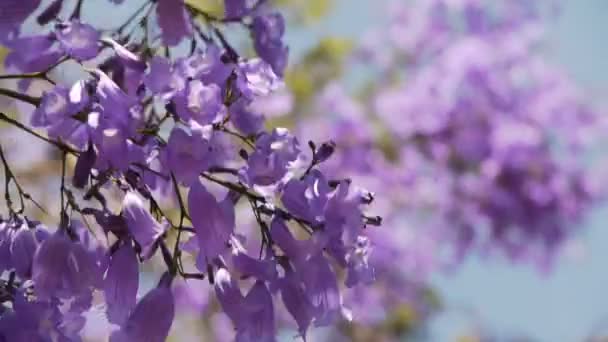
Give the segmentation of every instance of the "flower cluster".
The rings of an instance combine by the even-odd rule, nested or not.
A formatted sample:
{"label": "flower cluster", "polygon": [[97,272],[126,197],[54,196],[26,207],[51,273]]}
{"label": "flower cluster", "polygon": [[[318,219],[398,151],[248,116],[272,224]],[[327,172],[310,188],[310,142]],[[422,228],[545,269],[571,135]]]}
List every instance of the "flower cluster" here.
{"label": "flower cluster", "polygon": [[588,106],[579,92],[562,71],[546,62],[535,50],[542,38],[540,8],[527,2],[500,2],[502,16],[493,15],[493,7],[470,1],[450,5],[446,2],[436,1],[433,10],[448,17],[458,15],[467,24],[459,30],[449,27],[449,18],[434,26],[449,28],[450,43],[439,44],[433,57],[417,62],[409,81],[379,91],[374,100],[374,110],[396,140],[415,146],[414,150],[423,156],[422,164],[429,162],[442,169],[443,199],[439,208],[449,222],[446,233],[454,239],[461,254],[474,245],[491,250],[496,249],[514,260],[531,260],[543,267],[549,265],[560,245],[574,228],[597,194],[591,183],[592,175],[583,171],[585,150],[594,138],[593,127],[599,123],[599,115]]}
{"label": "flower cluster", "polygon": [[[68,2],[55,1],[37,18],[44,33],[28,36],[20,35],[20,25],[40,4],[34,0],[9,3],[15,14],[0,27],[2,43],[10,49],[5,66],[22,74],[4,76],[19,79],[19,90],[0,89],[1,94],[36,106],[27,124],[1,114],[0,118],[56,146],[62,155],[59,225],[53,230],[33,221],[13,205],[8,187],[6,193],[9,215],[0,224],[1,268],[10,276],[0,284],[3,304],[0,316],[0,339],[9,341],[54,340],[77,341],[84,322],[83,313],[102,302],[108,321],[117,327],[111,334],[110,341],[164,341],[169,334],[176,311],[172,282],[178,277],[209,280],[221,309],[232,321],[237,341],[270,341],[276,339],[275,302],[281,300],[304,338],[309,327],[327,325],[351,314],[342,301],[340,274],[345,273],[345,287],[372,283],[376,275],[368,260],[370,245],[365,226],[380,224],[380,219],[363,213],[370,200],[348,180],[320,171],[319,166],[331,158],[335,148],[333,142],[308,143],[310,154],[286,128],[264,129],[264,116],[252,104],[281,88],[288,50],[282,40],[285,28],[283,17],[262,0],[257,2],[225,0],[225,17],[217,17],[178,0],[147,1],[125,24],[108,33],[81,21],[83,1],[79,0],[69,19],[61,16]],[[234,24],[249,29],[258,58],[242,58],[230,44],[222,30]],[[140,298],[139,264],[161,256],[166,268],[156,286]],[[74,83],[52,80],[48,73],[70,60],[83,77]],[[257,234],[248,234],[237,227],[236,207],[246,207],[257,224]],[[33,78],[52,85],[40,98],[26,94]],[[3,153],[7,185],[14,180],[20,197],[33,200],[17,182]],[[162,198],[178,206],[177,215],[169,215]],[[112,206],[110,189],[122,199],[119,209]],[[153,37],[151,14],[156,14],[159,36]],[[102,234],[93,234],[90,225],[98,227]],[[43,130],[47,137],[34,132],[30,127]],[[67,159],[77,160],[71,171]],[[188,53],[180,47],[190,42]],[[72,173],[71,185],[64,179]],[[188,257],[194,261],[189,271]]]}
{"label": "flower cluster", "polygon": [[382,327],[398,304],[406,301],[418,309],[429,274],[444,266],[452,267],[472,252],[500,255],[517,262],[531,262],[543,270],[550,268],[564,241],[570,238],[600,194],[587,167],[589,147],[596,137],[601,118],[563,71],[547,62],[537,50],[542,41],[542,9],[532,1],[502,1],[492,2],[431,0],[393,3],[388,12],[388,29],[369,32],[351,58],[365,68],[364,100],[348,95],[353,84],[337,80],[329,83],[317,98],[316,111],[324,116],[299,116],[301,132],[313,130],[320,136],[332,136],[337,146],[336,155],[322,167],[325,172],[344,174],[383,197],[377,199],[375,209],[383,216],[385,229],[373,232],[374,255],[370,259],[377,280],[373,288],[358,292],[346,299],[355,314],[363,314],[370,326]]}

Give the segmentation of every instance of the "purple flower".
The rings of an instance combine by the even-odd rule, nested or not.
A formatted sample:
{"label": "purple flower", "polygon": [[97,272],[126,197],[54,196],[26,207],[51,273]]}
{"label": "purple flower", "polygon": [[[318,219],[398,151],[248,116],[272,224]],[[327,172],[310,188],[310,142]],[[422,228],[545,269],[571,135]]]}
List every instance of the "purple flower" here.
{"label": "purple flower", "polygon": [[96,160],[96,153],[92,144],[90,144],[86,151],[82,152],[79,156],[74,169],[74,175],[72,180],[72,184],[77,188],[81,189],[85,187],[89,181],[89,177]]}
{"label": "purple flower", "polygon": [[188,209],[196,234],[200,249],[197,260],[197,264],[200,269],[205,270],[208,263],[227,249],[227,244],[234,229],[235,221],[234,205],[228,195],[223,201],[218,202],[213,194],[209,193],[200,181],[192,183],[188,197]]}
{"label": "purple flower", "polygon": [[118,127],[126,130],[130,125],[133,118],[130,108],[135,105],[136,100],[130,97],[106,74],[100,70],[93,70],[92,73],[97,79],[97,85],[95,93],[103,110],[100,120],[100,125],[107,127]]}
{"label": "purple flower", "polygon": [[275,128],[271,134],[263,133],[256,139],[256,150],[249,157],[247,166],[242,170],[242,174],[250,184],[265,185],[270,185],[275,183],[282,179],[291,163],[297,159],[300,153],[299,144],[296,138],[285,128]]}
{"label": "purple flower", "polygon": [[59,60],[63,54],[62,52],[52,48],[55,42],[51,35],[34,35],[36,36],[21,37],[10,40],[6,42],[6,46],[12,50],[6,57],[5,63],[6,67],[14,68],[22,72],[36,72],[45,70]]}
{"label": "purple flower", "polygon": [[308,296],[301,280],[296,273],[290,270],[287,273],[284,278],[280,279],[279,286],[282,300],[287,310],[297,323],[298,331],[302,338],[306,339],[306,332],[308,329],[314,318],[314,308]]}
{"label": "purple flower", "polygon": [[55,31],[57,40],[66,53],[75,59],[82,61],[94,58],[97,55],[99,48],[98,42],[100,38],[100,34],[96,29],[89,25],[80,23],[77,19],[70,22],[65,22],[58,24]]}
{"label": "purple flower", "polygon": [[216,296],[225,314],[229,317],[232,322],[236,325],[236,322],[240,322],[241,318],[243,315],[243,310],[242,303],[244,298],[236,281],[231,276],[229,272],[224,268],[219,268],[216,272],[214,276],[215,281],[214,286]]}
{"label": "purple flower", "polygon": [[110,342],[164,342],[168,336],[175,314],[175,308],[174,297],[170,287],[171,280],[169,274],[164,274],[158,286],[146,294],[137,304],[129,316],[127,320],[118,331],[114,332],[110,338]]}
{"label": "purple flower", "polygon": [[174,46],[180,43],[182,39],[192,34],[192,25],[183,0],[159,0],[156,11],[158,19],[158,23],[161,30],[161,37],[165,45]]}
{"label": "purple flower", "polygon": [[259,56],[271,66],[275,74],[282,77],[287,63],[288,47],[284,45],[281,40],[284,34],[285,28],[284,17],[278,13],[271,13],[269,14],[261,15],[254,18],[251,29],[254,40],[254,47]]}
{"label": "purple flower", "polygon": [[176,308],[178,312],[190,314],[196,314],[196,315],[208,312],[212,304],[212,296],[213,294],[212,289],[207,280],[189,279],[184,279],[175,284],[173,288],[174,294],[175,296]]}
{"label": "purple flower", "polygon": [[96,129],[93,140],[98,151],[98,156],[94,167],[99,170],[114,169],[125,171],[129,168],[132,163],[145,164],[145,146],[138,145],[133,140],[129,138],[126,132],[116,127],[109,127],[102,129]]}
{"label": "purple flower", "polygon": [[110,322],[120,325],[125,322],[136,303],[136,297],[139,285],[139,274],[137,256],[130,243],[125,242],[112,255],[104,282],[104,293],[107,306],[107,315]]}
{"label": "purple flower", "polygon": [[292,179],[285,185],[281,199],[285,207],[293,214],[314,224],[325,226],[322,234],[326,235],[325,239],[338,239],[345,230],[354,234],[363,227],[362,214],[360,209],[361,201],[357,196],[351,196],[349,182],[342,180],[334,190],[330,187],[324,175],[318,170],[313,170],[302,180]]}
{"label": "purple flower", "polygon": [[275,341],[276,331],[274,317],[274,311],[272,298],[270,293],[264,282],[257,281],[245,297],[242,305],[245,316],[241,316],[241,318],[238,322],[234,322],[237,329],[236,341],[243,342],[250,342],[259,341],[268,342]]}
{"label": "purple flower", "polygon": [[310,271],[302,280],[307,294],[313,307],[314,322],[316,326],[323,326],[331,324],[340,318],[346,318],[350,320],[349,313],[342,305],[342,299],[340,295],[335,274],[328,262],[320,253],[310,259],[305,264],[301,265],[299,271],[306,269]]}
{"label": "purple flower", "polygon": [[239,131],[247,136],[253,136],[262,131],[265,121],[265,119],[263,115],[259,113],[253,112],[244,99],[243,100],[239,100],[230,107],[230,121]]}
{"label": "purple flower", "polygon": [[276,261],[270,259],[260,260],[247,255],[245,249],[237,239],[233,237],[231,240],[232,250],[232,260],[234,268],[238,270],[243,276],[252,276],[259,280],[268,281],[274,281],[277,277]]}
{"label": "purple flower", "polygon": [[35,255],[32,270],[32,278],[35,283],[36,293],[38,298],[45,299],[55,296],[61,298],[67,298],[84,294],[91,291],[94,286],[98,284],[101,277],[101,271],[96,262],[95,256],[86,250],[79,242],[71,241],[64,231],[58,231],[53,235],[41,244]]}
{"label": "purple flower", "polygon": [[20,288],[15,291],[12,308],[4,312],[0,317],[0,340],[4,341],[27,342],[34,341],[47,342],[51,341],[50,336],[54,336],[59,341],[80,341],[79,331],[82,327],[83,319],[79,314],[72,312],[62,312],[57,306],[58,302],[44,302],[27,299],[24,289]]}
{"label": "purple flower", "polygon": [[11,219],[11,221],[1,221],[0,224],[0,271],[4,272],[4,271],[12,268],[12,264],[10,251],[10,247],[14,232],[14,223]]}
{"label": "purple flower", "polygon": [[275,341],[275,334],[274,311],[272,298],[265,284],[258,280],[244,298],[237,284],[232,278],[226,269],[220,267],[215,275],[215,290],[218,300],[224,311],[232,321],[237,331],[236,341]]}
{"label": "purple flower", "polygon": [[178,128],[173,129],[169,138],[167,146],[163,155],[163,163],[165,167],[173,172],[177,180],[185,184],[190,184],[198,181],[201,172],[205,171],[212,166],[218,166],[220,161],[219,147],[211,135],[212,133],[211,126],[203,127],[193,125],[194,127],[189,135],[185,130]]}
{"label": "purple flower", "polygon": [[325,227],[328,231],[329,234],[335,233],[339,234],[345,229],[356,234],[363,228],[363,224],[361,208],[361,202],[358,196],[351,193],[349,181],[341,181],[332,194],[327,203],[325,210]]}
{"label": "purple flower", "polygon": [[254,100],[260,97],[268,96],[273,92],[285,87],[282,81],[273,71],[271,65],[264,60],[259,58],[255,58],[247,61],[240,62],[236,71],[238,76],[236,82],[236,87],[245,98],[249,100]]}
{"label": "purple flower", "polygon": [[0,41],[1,41],[12,33],[13,34],[18,33],[20,27],[33,12],[39,7],[41,0],[5,0],[2,5],[2,9],[0,11]]}
{"label": "purple flower", "polygon": [[367,237],[362,236],[358,236],[354,245],[350,249],[350,250],[346,256],[346,260],[348,265],[348,273],[345,282],[346,286],[352,287],[360,283],[367,285],[371,284],[375,279],[375,270],[369,263],[369,255],[371,247],[371,243]]}
{"label": "purple flower", "polygon": [[[107,265],[109,261],[107,257],[107,251],[106,247],[89,229],[85,224],[75,219],[70,222],[70,229],[75,237],[74,241],[78,241],[88,253],[92,255],[95,260],[95,263],[99,265],[99,269],[103,271],[107,270]],[[101,287],[101,282],[97,287]]]}
{"label": "purple flower", "polygon": [[90,139],[93,128],[90,120],[93,118],[82,112],[89,103],[89,96],[87,92],[87,87],[85,81],[79,81],[73,85],[71,89],[66,88],[62,86],[56,86],[52,90],[45,93],[40,104],[33,113],[31,120],[31,124],[36,127],[47,127],[49,136],[59,138],[63,141],[71,143],[79,148],[84,148]]}
{"label": "purple flower", "polygon": [[221,89],[215,84],[205,84],[198,80],[193,80],[188,83],[183,93],[174,98],[176,105],[177,112],[181,119],[185,121],[193,120],[202,125],[206,125],[214,122],[220,114],[224,113],[224,107],[222,99]]}
{"label": "purple flower", "polygon": [[199,80],[206,84],[213,84],[223,85],[231,73],[233,69],[231,65],[222,63],[222,52],[219,47],[213,44],[208,44],[204,52],[199,50],[196,53],[189,57],[177,59],[175,62],[175,68],[179,76],[185,80]]}
{"label": "purple flower", "polygon": [[275,243],[292,262],[299,263],[304,261],[309,258],[311,254],[315,250],[313,245],[310,240],[297,240],[292,234],[283,220],[276,216],[271,223],[270,229],[270,233],[274,243]]}
{"label": "purple flower", "polygon": [[[362,215],[360,193],[351,194],[350,181],[334,181],[342,176],[323,172],[337,145],[326,143],[313,151],[314,158],[303,176],[304,159],[297,138],[284,128],[264,130],[266,112],[262,100],[286,88],[282,79],[289,51],[283,40],[286,22],[280,13],[267,12],[269,5],[253,0],[226,0],[225,18],[248,29],[258,58],[249,59],[232,48],[228,24],[225,36],[214,27],[194,27],[192,9],[185,0],[153,0],[117,31],[102,31],[79,20],[86,16],[80,2],[66,14],[63,0],[50,0],[37,20],[43,26],[64,15],[70,19],[56,23],[49,34],[18,38],[20,23],[10,18],[0,25],[0,39],[11,51],[6,64],[23,72],[41,72],[26,78],[54,84],[59,62],[75,60],[90,76],[69,87],[58,85],[45,92],[31,118],[32,126],[44,128],[50,139],[74,145],[78,160],[73,170],[72,185],[84,191],[79,195],[67,191],[62,195],[60,228],[52,235],[42,226],[10,208],[11,219],[6,222],[0,219],[0,271],[15,271],[16,279],[5,283],[5,305],[0,305],[0,341],[76,341],[91,310],[117,328],[111,333],[110,342],[160,342],[167,339],[177,310],[171,285],[174,277],[209,279],[221,308],[232,322],[236,341],[275,341],[277,332],[273,294],[280,295],[303,338],[311,324],[326,325],[346,316],[336,274],[347,276],[347,285],[367,284],[376,275],[368,260],[370,242],[360,237],[360,228],[371,219]],[[176,241],[175,250],[166,229],[175,224],[163,216],[165,195],[175,200],[172,178],[187,189],[186,227],[180,222],[180,232],[191,237],[187,242]],[[261,253],[243,247],[248,236],[236,234],[236,203],[250,200],[261,231]],[[160,249],[167,268],[158,285],[138,300],[140,262],[150,259]],[[205,291],[198,297],[181,287],[180,303],[194,298],[188,306],[200,311],[210,306]],[[7,0],[18,19],[23,21],[41,3],[28,0],[16,5]],[[522,188],[540,202],[549,197],[542,187],[531,185]],[[72,211],[95,218],[97,225],[85,227],[71,215]],[[115,213],[111,195],[117,189],[124,195],[120,212]],[[154,10],[156,28],[136,22]],[[286,222],[299,223],[306,235],[306,240],[291,231]],[[157,56],[164,45],[169,47],[165,58]],[[243,141],[253,148],[236,151]],[[189,52],[182,49],[184,41],[191,40]],[[233,129],[247,136],[240,142]],[[195,265],[187,264],[187,254],[194,257]],[[96,297],[97,289],[103,292],[103,303]],[[193,265],[204,274],[191,273]]]}
{"label": "purple flower", "polygon": [[185,88],[185,80],[182,79],[174,74],[170,61],[161,57],[155,56],[151,60],[148,74],[144,78],[144,83],[153,94],[162,94],[169,93]]}
{"label": "purple flower", "polygon": [[124,218],[130,234],[142,249],[143,255],[148,255],[151,249],[155,249],[157,241],[164,233],[164,228],[154,219],[146,208],[141,198],[134,191],[128,191],[123,200],[123,210],[122,215]]}
{"label": "purple flower", "polygon": [[330,188],[324,175],[319,170],[314,170],[302,180],[296,179],[292,179],[285,185],[281,200],[284,205],[290,212],[298,217],[305,219],[311,222],[322,222],[324,218],[325,210],[332,189]]}
{"label": "purple flower", "polygon": [[225,0],[224,2],[225,18],[240,18],[248,14],[250,9],[250,5],[251,1],[249,0]]}
{"label": "purple flower", "polygon": [[139,72],[143,72],[146,68],[146,63],[138,56],[114,40],[106,37],[107,38],[102,38],[104,42],[112,46],[118,58],[123,64],[125,66],[135,71]]}
{"label": "purple flower", "polygon": [[17,275],[25,279],[32,277],[32,270],[34,261],[34,255],[36,252],[41,241],[39,240],[35,229],[30,229],[26,223],[22,222],[19,228],[16,228],[12,234],[10,241],[10,251],[11,263],[15,270]]}

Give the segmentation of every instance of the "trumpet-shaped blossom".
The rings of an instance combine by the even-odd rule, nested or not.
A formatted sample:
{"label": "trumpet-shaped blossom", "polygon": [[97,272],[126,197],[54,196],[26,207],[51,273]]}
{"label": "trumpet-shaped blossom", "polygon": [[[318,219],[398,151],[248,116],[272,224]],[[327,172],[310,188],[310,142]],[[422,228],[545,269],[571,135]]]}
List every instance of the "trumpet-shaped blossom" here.
{"label": "trumpet-shaped blossom", "polygon": [[104,295],[107,305],[107,313],[109,321],[120,325],[125,322],[136,303],[136,297],[139,285],[138,264],[137,256],[130,243],[123,243],[111,257],[103,284],[104,291]]}
{"label": "trumpet-shaped blossom", "polygon": [[185,5],[183,0],[160,0],[156,8],[158,23],[161,30],[161,37],[164,43],[169,46],[173,46],[177,45],[186,37],[192,34],[192,27],[191,20],[187,13]]}
{"label": "trumpet-shaped blossom", "polygon": [[[53,233],[29,217],[29,204],[39,205],[18,183],[10,164],[11,155],[2,154],[7,186],[17,185],[5,194],[9,217],[0,221],[0,268],[9,278],[0,282],[0,341],[78,341],[92,318],[116,327],[109,335],[110,342],[161,342],[168,338],[177,311],[171,284],[174,278],[208,280],[222,310],[233,324],[236,341],[275,341],[280,320],[275,305],[280,296],[303,338],[311,325],[327,325],[349,316],[339,289],[343,273],[348,275],[347,285],[370,283],[374,269],[369,264],[370,244],[359,238],[368,219],[362,212],[367,203],[351,183],[321,169],[331,161],[338,147],[330,136],[319,139],[319,148],[311,141],[312,159],[307,159],[295,135],[285,128],[266,128],[266,119],[282,109],[269,110],[277,94],[289,98],[283,79],[289,50],[283,41],[286,26],[283,16],[261,1],[226,1],[224,18],[216,17],[183,0],[158,0],[143,5],[129,20],[114,28],[99,29],[84,21],[89,6],[79,0],[68,15],[64,0],[53,1],[37,12],[38,1],[8,2],[12,19],[0,8],[0,42],[10,50],[4,65],[19,79],[19,91],[42,87],[42,96],[1,88],[1,94],[36,106],[27,124],[11,118],[4,120],[37,136],[61,152],[60,195],[55,201],[59,223]],[[256,56],[249,58],[235,49],[227,30],[237,23],[249,30]],[[159,284],[138,299],[140,263],[165,268]],[[20,35],[20,25],[34,11],[41,27],[31,36]],[[212,301],[202,294],[191,306],[199,311],[213,309]],[[178,303],[183,304],[193,292],[180,289]],[[200,26],[195,16],[205,16],[208,25]],[[28,126],[44,130],[37,133]]]}
{"label": "trumpet-shaped blossom", "polygon": [[122,324],[120,329],[112,334],[109,342],[162,342],[166,340],[173,322],[175,311],[174,297],[171,288],[171,279],[166,273],[161,279],[157,287],[148,292],[137,304],[126,321]]}
{"label": "trumpet-shaped blossom", "polygon": [[146,209],[142,200],[135,192],[128,192],[123,199],[123,211],[122,215],[128,228],[130,234],[146,254],[149,249],[153,249],[158,240],[164,232],[163,226],[156,221]]}
{"label": "trumpet-shaped blossom", "polygon": [[200,267],[212,261],[212,259],[220,255],[223,251],[227,249],[229,239],[234,229],[235,224],[234,207],[229,197],[221,201],[217,201],[214,195],[207,190],[204,185],[198,181],[192,184],[188,197],[188,206],[200,248],[199,256],[197,262]]}
{"label": "trumpet-shaped blossom", "polygon": [[90,253],[77,241],[71,241],[69,237],[63,232],[58,232],[42,242],[35,255],[32,268],[32,279],[35,284],[38,298],[46,299],[55,296],[61,298],[67,298],[84,294],[90,291],[98,285],[101,275],[101,271],[96,263],[95,257]]}

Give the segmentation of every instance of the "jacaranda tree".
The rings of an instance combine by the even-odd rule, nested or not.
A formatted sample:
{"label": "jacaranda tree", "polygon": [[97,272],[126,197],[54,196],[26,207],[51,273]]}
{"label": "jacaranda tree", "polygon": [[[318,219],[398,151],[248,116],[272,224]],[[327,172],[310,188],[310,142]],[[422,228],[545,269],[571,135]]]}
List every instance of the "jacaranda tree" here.
{"label": "jacaranda tree", "polygon": [[[430,273],[457,266],[469,252],[499,254],[548,269],[559,249],[601,193],[586,168],[585,152],[601,121],[571,82],[538,54],[543,18],[534,2],[505,0],[496,2],[431,0],[396,5],[389,10],[387,27],[371,32],[340,59],[321,58],[321,48],[289,68],[283,9],[295,20],[307,17],[286,1],[224,0],[218,9],[183,0],[143,0],[135,4],[120,0],[4,0],[0,6],[0,43],[7,51],[0,83],[2,133],[12,131],[45,144],[56,182],[24,181],[14,162],[32,152],[29,143],[11,143],[0,137],[5,209],[0,221],[0,342],[71,341],[108,336],[111,342],[154,342],[181,335],[180,316],[195,316],[202,335],[211,340],[274,341],[284,329],[305,340],[311,327],[332,326],[327,339],[394,340],[414,331],[439,307],[428,280]],[[349,71],[362,67],[367,78],[360,90],[349,86]],[[92,320],[102,327],[94,337],[83,332]],[[107,20],[127,7],[131,12],[123,20]],[[86,19],[104,17],[110,26]],[[108,9],[108,13],[87,13],[98,8]]]}

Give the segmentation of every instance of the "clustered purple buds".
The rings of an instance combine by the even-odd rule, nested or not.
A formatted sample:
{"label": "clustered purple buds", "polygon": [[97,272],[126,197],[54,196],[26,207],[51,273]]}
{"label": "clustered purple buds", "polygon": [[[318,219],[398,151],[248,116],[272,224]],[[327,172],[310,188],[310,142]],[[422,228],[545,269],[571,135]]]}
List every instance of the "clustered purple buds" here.
{"label": "clustered purple buds", "polygon": [[[38,19],[43,31],[33,36],[21,36],[21,23],[40,5],[40,1],[10,2],[8,6],[16,19],[0,21],[0,42],[11,49],[5,65],[17,71],[36,74],[51,86],[39,97],[14,97],[36,106],[28,124],[47,133],[44,139],[62,152],[59,224],[53,230],[12,209],[0,223],[0,269],[10,276],[0,282],[0,341],[47,341],[50,335],[66,341],[79,341],[87,311],[97,310],[100,299],[107,321],[116,327],[109,335],[112,342],[137,342],[164,341],[169,334],[177,310],[172,282],[178,277],[208,280],[224,313],[231,319],[238,341],[273,341],[276,335],[276,302],[281,300],[304,338],[310,326],[329,325],[351,315],[341,295],[342,281],[347,287],[374,282],[375,274],[369,259],[372,244],[367,236],[365,208],[372,200],[364,201],[348,180],[335,182],[318,167],[331,159],[337,146],[329,139],[313,151],[312,163],[307,164],[297,138],[286,128],[265,129],[264,112],[251,104],[284,87],[281,80],[286,66],[288,50],[282,39],[285,32],[284,18],[263,1],[225,1],[226,18],[217,18],[180,0],[147,1],[121,29],[103,32],[80,20],[81,0],[68,21],[60,16],[67,3],[55,0]],[[247,59],[240,57],[221,31],[227,22],[249,27],[258,58]],[[139,264],[151,261],[156,255],[166,264],[157,284],[140,298]],[[69,60],[82,71],[79,81],[51,80],[46,73]],[[237,224],[241,205],[250,208],[248,217],[257,227],[250,232]],[[178,45],[187,40],[192,44],[188,55],[180,54]],[[160,37],[149,37],[153,23],[157,23]],[[179,222],[169,213],[169,203],[179,212]],[[26,77],[19,84],[21,91],[30,88]],[[72,172],[66,159],[74,157],[77,161]],[[121,207],[109,205],[117,193]],[[207,21],[206,28],[199,27],[198,16]],[[156,12],[156,21],[148,20],[147,14]],[[73,174],[72,183],[65,183],[66,175]],[[188,254],[194,262],[186,264]]]}

